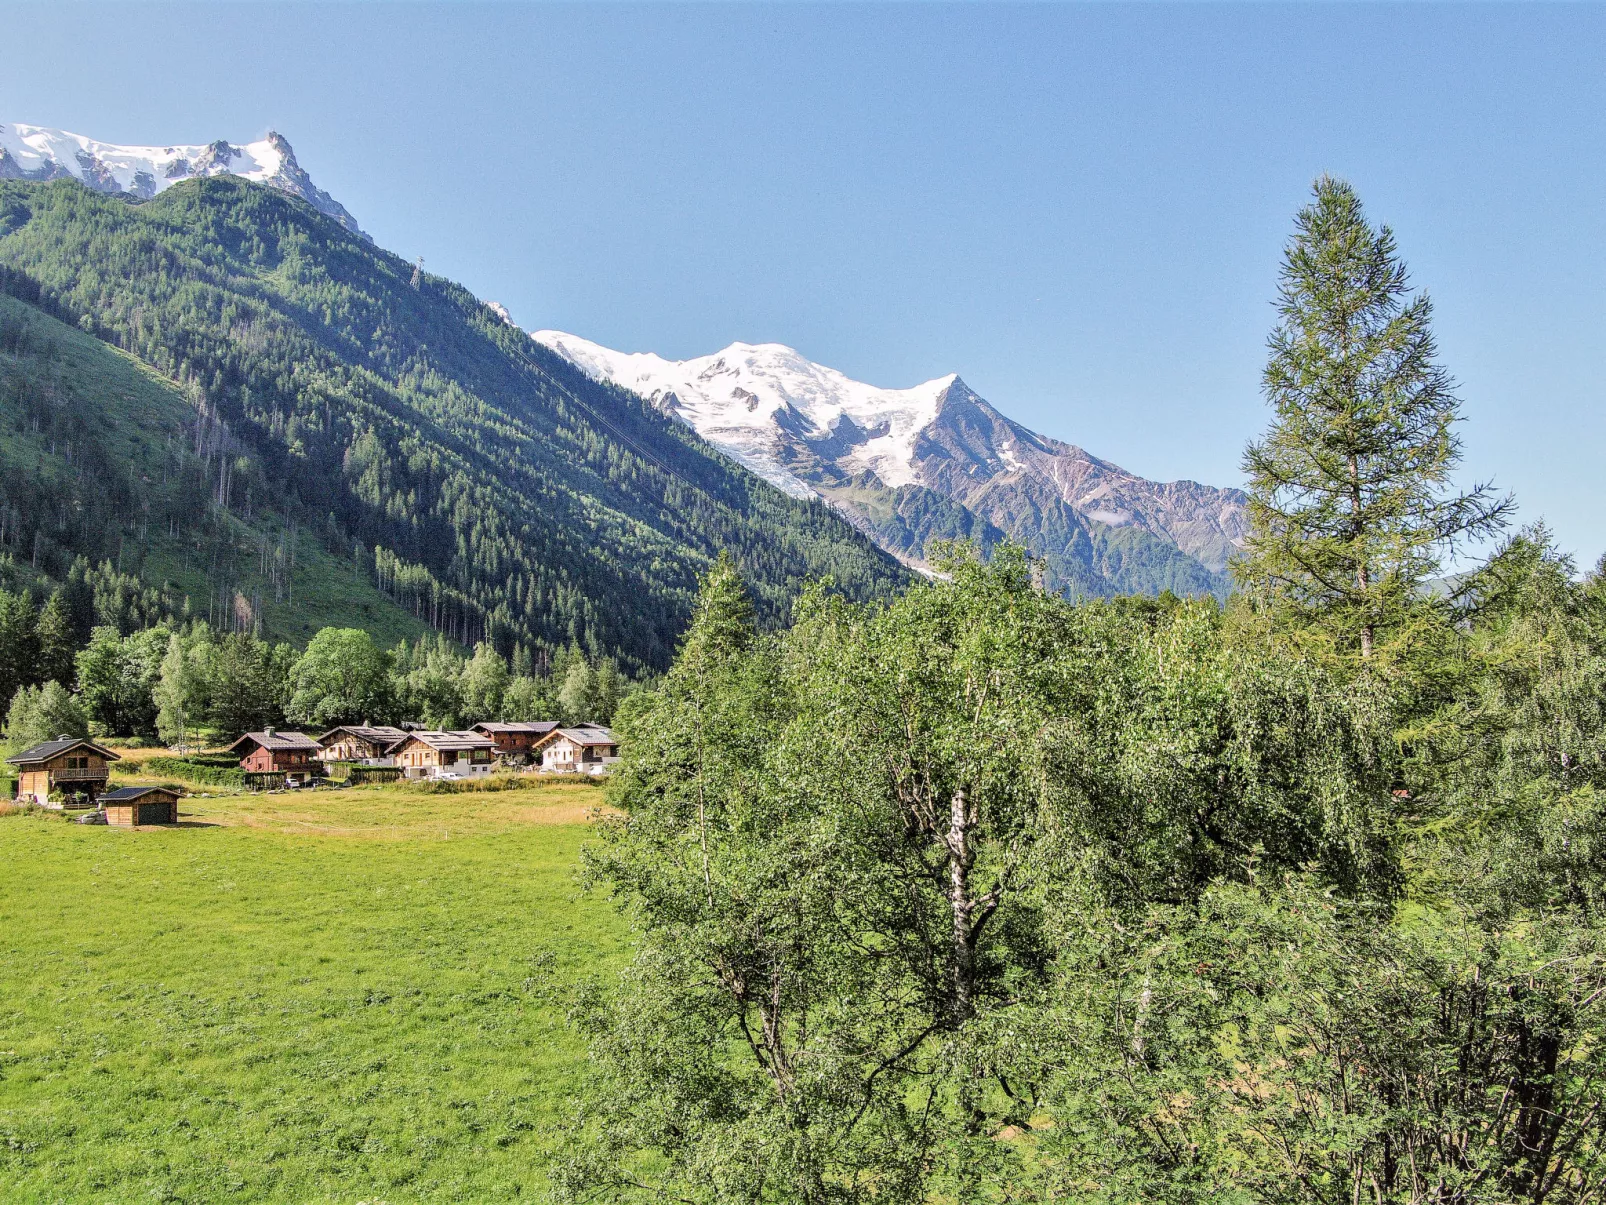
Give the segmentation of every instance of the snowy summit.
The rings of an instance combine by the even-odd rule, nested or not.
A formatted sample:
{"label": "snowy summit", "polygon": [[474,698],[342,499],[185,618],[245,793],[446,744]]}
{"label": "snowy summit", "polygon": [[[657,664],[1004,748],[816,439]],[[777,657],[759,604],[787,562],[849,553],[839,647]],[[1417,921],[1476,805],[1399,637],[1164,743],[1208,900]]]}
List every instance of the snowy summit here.
{"label": "snowy summit", "polygon": [[97,191],[149,199],[182,180],[228,174],[270,186],[305,200],[355,233],[362,234],[350,212],[315,185],[297,162],[289,141],[274,131],[259,141],[238,145],[222,141],[200,145],[128,146],[105,143],[63,130],[23,124],[0,124],[0,179],[50,180],[70,177]]}
{"label": "snowy summit", "polygon": [[738,462],[794,496],[811,497],[818,492],[787,466],[788,451],[798,440],[808,444],[833,443],[841,450],[835,462],[847,472],[870,470],[888,488],[911,484],[918,478],[913,456],[916,436],[935,419],[942,397],[957,378],[951,374],[908,389],[885,389],[854,381],[840,372],[812,362],[785,345],[734,343],[712,355],[675,362],[650,353],[620,353],[573,335],[549,330],[531,335],[591,376],[631,390],[683,421]]}
{"label": "snowy summit", "polygon": [[531,337],[590,377],[628,389],[687,424],[719,450],[793,496],[826,498],[894,554],[919,564],[927,539],[962,536],[990,542],[1008,535],[1045,554],[1086,557],[1105,532],[1133,528],[1195,563],[1206,574],[1220,574],[1243,538],[1243,494],[1187,482],[1151,482],[1066,443],[1036,434],[1005,417],[952,373],[904,390],[860,383],[781,344],[735,343],[711,355],[676,362],[650,353],[623,353],[564,332],[543,329]]}

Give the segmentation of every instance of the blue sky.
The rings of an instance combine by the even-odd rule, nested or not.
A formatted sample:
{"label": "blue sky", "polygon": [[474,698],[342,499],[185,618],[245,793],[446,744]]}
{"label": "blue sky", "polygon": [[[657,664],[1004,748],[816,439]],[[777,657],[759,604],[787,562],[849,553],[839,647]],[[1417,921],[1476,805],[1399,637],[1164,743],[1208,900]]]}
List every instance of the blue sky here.
{"label": "blue sky", "polygon": [[779,341],[875,385],[906,386],[953,370],[1010,416],[1150,477],[1238,484],[1241,448],[1266,422],[1259,387],[1280,247],[1316,173],[1344,175],[1397,235],[1415,280],[1434,297],[1442,359],[1462,385],[1467,478],[1492,478],[1587,564],[1606,550],[1602,479],[1606,258],[1606,8],[1581,5],[1020,6],[387,4],[1,5],[0,119],[54,125],[118,143],[247,141],[274,127],[290,138],[303,165],[384,245],[509,306],[521,326],[561,328],[612,346],[684,358],[737,341]]}

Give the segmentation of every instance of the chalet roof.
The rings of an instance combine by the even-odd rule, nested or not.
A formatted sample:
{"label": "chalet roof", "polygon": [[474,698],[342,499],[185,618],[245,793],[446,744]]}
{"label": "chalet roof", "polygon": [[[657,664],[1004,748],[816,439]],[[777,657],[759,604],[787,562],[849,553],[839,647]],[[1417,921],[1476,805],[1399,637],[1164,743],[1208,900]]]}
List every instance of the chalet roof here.
{"label": "chalet roof", "polygon": [[558,721],[512,722],[496,722],[488,721],[472,725],[473,730],[489,735],[506,734],[526,734],[541,736],[559,727]]}
{"label": "chalet roof", "polygon": [[40,764],[80,746],[109,760],[120,760],[119,755],[84,738],[63,736],[43,742],[6,759],[8,763],[20,765]]}
{"label": "chalet roof", "polygon": [[326,745],[343,733],[384,746],[395,744],[405,739],[409,734],[400,728],[390,726],[358,725],[347,725],[334,728],[316,738],[318,745]]}
{"label": "chalet roof", "polygon": [[606,728],[599,725],[582,725],[571,727],[557,728],[540,743],[548,744],[560,736],[567,738],[573,743],[582,747],[599,746],[610,746],[618,744],[617,738]]}
{"label": "chalet roof", "polygon": [[464,751],[479,749],[494,750],[494,741],[476,731],[444,730],[419,730],[408,734],[409,740],[415,740],[439,751],[445,752]]}
{"label": "chalet roof", "polygon": [[271,751],[316,751],[319,747],[316,741],[300,732],[294,731],[279,731],[271,729],[262,731],[245,733],[228,747],[230,752],[236,751],[245,743],[249,742]]}
{"label": "chalet roof", "polygon": [[102,803],[117,803],[134,801],[154,793],[159,793],[171,796],[177,794],[172,789],[153,785],[123,787],[101,794],[98,799]]}

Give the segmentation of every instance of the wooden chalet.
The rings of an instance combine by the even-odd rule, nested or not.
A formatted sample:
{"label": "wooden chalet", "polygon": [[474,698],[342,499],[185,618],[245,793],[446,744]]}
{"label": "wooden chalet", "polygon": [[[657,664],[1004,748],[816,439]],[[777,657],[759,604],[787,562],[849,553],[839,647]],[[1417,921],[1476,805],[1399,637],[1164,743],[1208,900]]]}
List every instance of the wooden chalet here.
{"label": "wooden chalet", "polygon": [[556,772],[601,773],[618,760],[618,741],[609,729],[597,725],[583,725],[572,727],[554,729],[538,745],[543,770]]}
{"label": "wooden chalet", "polygon": [[317,742],[299,731],[282,732],[270,727],[260,732],[246,733],[229,747],[230,752],[240,757],[240,767],[246,771],[248,783],[261,785],[281,776],[285,784],[305,785],[325,775],[325,769],[318,757],[320,748]]}
{"label": "wooden chalet", "polygon": [[53,740],[42,742],[6,760],[19,768],[16,799],[48,807],[53,793],[91,805],[104,791],[109,773],[109,763],[120,759],[119,755],[86,739],[63,735]]}
{"label": "wooden chalet", "polygon": [[418,730],[409,733],[395,752],[396,764],[402,768],[404,778],[478,777],[490,774],[495,760],[495,746],[492,740],[476,731]]}
{"label": "wooden chalet", "polygon": [[99,801],[108,825],[127,827],[156,824],[178,824],[178,794],[170,789],[158,786],[118,788],[103,795]]}
{"label": "wooden chalet", "polygon": [[409,733],[398,727],[366,725],[339,726],[317,737],[320,750],[317,756],[324,762],[349,762],[366,766],[391,767],[395,765],[395,751],[406,739]]}
{"label": "wooden chalet", "polygon": [[472,726],[472,730],[492,740],[496,754],[506,765],[526,765],[534,758],[536,745],[559,725],[554,721],[533,722],[482,722]]}

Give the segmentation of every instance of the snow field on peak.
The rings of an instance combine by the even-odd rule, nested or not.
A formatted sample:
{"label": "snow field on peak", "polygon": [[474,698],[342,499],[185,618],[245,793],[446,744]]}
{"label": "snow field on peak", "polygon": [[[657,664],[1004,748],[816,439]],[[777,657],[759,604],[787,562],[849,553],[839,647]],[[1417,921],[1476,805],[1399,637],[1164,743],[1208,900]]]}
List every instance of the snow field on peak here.
{"label": "snow field on peak", "polygon": [[810,440],[827,440],[835,433],[847,435],[852,447],[839,462],[852,468],[872,470],[889,488],[914,482],[919,474],[912,457],[915,439],[936,417],[941,398],[956,377],[950,375],[903,390],[877,388],[810,361],[791,348],[778,344],[734,343],[715,354],[676,362],[650,353],[621,353],[561,331],[535,331],[531,337],[570,361],[588,375],[636,392],[689,424],[700,436],[793,496],[814,496],[814,490],[780,464],[783,430]]}
{"label": "snow field on peak", "polygon": [[122,191],[150,196],[194,175],[227,172],[251,181],[266,182],[276,177],[284,166],[284,155],[270,138],[242,145],[228,144],[234,154],[221,163],[213,151],[218,144],[153,147],[125,146],[104,143],[66,131],[23,124],[4,124],[0,126],[0,150],[7,152],[24,172],[36,173],[55,165],[86,184],[96,182],[89,177],[99,168]]}

